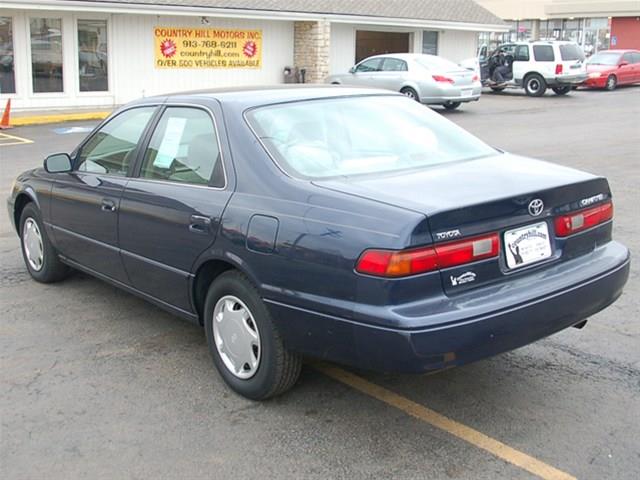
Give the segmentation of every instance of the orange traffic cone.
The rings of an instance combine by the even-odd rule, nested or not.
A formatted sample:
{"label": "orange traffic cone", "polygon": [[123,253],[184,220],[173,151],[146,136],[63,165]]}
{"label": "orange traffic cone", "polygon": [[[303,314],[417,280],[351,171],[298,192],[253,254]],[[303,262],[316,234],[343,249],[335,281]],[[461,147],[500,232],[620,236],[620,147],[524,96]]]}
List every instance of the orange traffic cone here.
{"label": "orange traffic cone", "polygon": [[0,121],[0,130],[12,128],[10,124],[11,99],[9,98],[7,101],[4,111],[4,112]]}

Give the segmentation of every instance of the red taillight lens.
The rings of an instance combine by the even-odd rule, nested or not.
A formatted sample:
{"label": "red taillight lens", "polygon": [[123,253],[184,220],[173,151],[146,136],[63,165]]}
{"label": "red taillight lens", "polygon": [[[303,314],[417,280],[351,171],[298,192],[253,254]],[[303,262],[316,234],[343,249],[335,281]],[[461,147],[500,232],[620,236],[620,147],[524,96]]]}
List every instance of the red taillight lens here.
{"label": "red taillight lens", "polygon": [[473,75],[472,80],[474,82],[479,81],[479,76],[477,75]]}
{"label": "red taillight lens", "polygon": [[447,268],[497,256],[499,252],[499,240],[498,233],[460,241],[452,242],[436,246],[402,251],[380,250],[373,249],[367,250],[360,256],[356,266],[356,272],[370,275],[386,277],[399,277],[408,276],[435,270],[439,268]]}
{"label": "red taillight lens", "polygon": [[556,64],[555,70],[555,74],[558,75],[558,74],[562,74],[563,70],[563,65],[561,64]]}
{"label": "red taillight lens", "polygon": [[610,220],[613,218],[613,205],[610,201],[601,205],[555,218],[555,227],[556,235],[560,237],[564,237],[590,228]]}
{"label": "red taillight lens", "polygon": [[439,75],[433,75],[432,77],[436,82],[440,82],[453,84],[454,82],[454,80],[448,77],[443,76]]}

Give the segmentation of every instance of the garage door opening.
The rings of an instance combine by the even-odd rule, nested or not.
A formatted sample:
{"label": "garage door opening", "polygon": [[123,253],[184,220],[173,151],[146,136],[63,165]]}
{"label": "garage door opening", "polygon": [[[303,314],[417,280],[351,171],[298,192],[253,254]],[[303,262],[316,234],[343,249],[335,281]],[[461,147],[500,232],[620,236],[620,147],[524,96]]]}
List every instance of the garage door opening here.
{"label": "garage door opening", "polygon": [[410,33],[387,32],[373,31],[356,31],[356,63],[370,56],[382,54],[395,53],[409,53]]}

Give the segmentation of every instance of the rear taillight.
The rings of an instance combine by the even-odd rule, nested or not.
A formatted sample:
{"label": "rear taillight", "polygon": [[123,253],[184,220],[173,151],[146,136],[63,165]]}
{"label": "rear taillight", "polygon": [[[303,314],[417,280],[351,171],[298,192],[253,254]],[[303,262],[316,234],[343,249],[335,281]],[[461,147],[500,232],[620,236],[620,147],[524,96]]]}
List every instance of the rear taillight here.
{"label": "rear taillight", "polygon": [[460,265],[498,256],[499,252],[499,238],[497,233],[430,247],[399,251],[371,249],[364,251],[358,260],[356,267],[357,272],[370,275],[386,277],[403,277]]}
{"label": "rear taillight", "polygon": [[472,80],[474,82],[479,81],[479,76],[477,75],[473,75]]}
{"label": "rear taillight", "polygon": [[555,70],[555,74],[558,75],[563,73],[563,65],[561,64],[556,64]]}
{"label": "rear taillight", "polygon": [[613,218],[613,205],[610,201],[601,205],[565,215],[560,216],[555,219],[555,231],[557,236],[562,237],[568,236],[590,228],[610,220]]}
{"label": "rear taillight", "polygon": [[448,83],[453,84],[454,82],[454,80],[448,77],[443,76],[439,75],[433,75],[432,78],[437,82]]}

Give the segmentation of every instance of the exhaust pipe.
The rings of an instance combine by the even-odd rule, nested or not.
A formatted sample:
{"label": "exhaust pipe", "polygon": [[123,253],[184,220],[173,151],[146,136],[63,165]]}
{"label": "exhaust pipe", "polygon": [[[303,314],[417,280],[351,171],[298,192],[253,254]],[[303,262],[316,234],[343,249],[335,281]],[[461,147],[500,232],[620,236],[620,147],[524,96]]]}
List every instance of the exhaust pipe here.
{"label": "exhaust pipe", "polygon": [[574,328],[581,329],[587,324],[587,320],[584,320],[580,322],[573,325]]}

